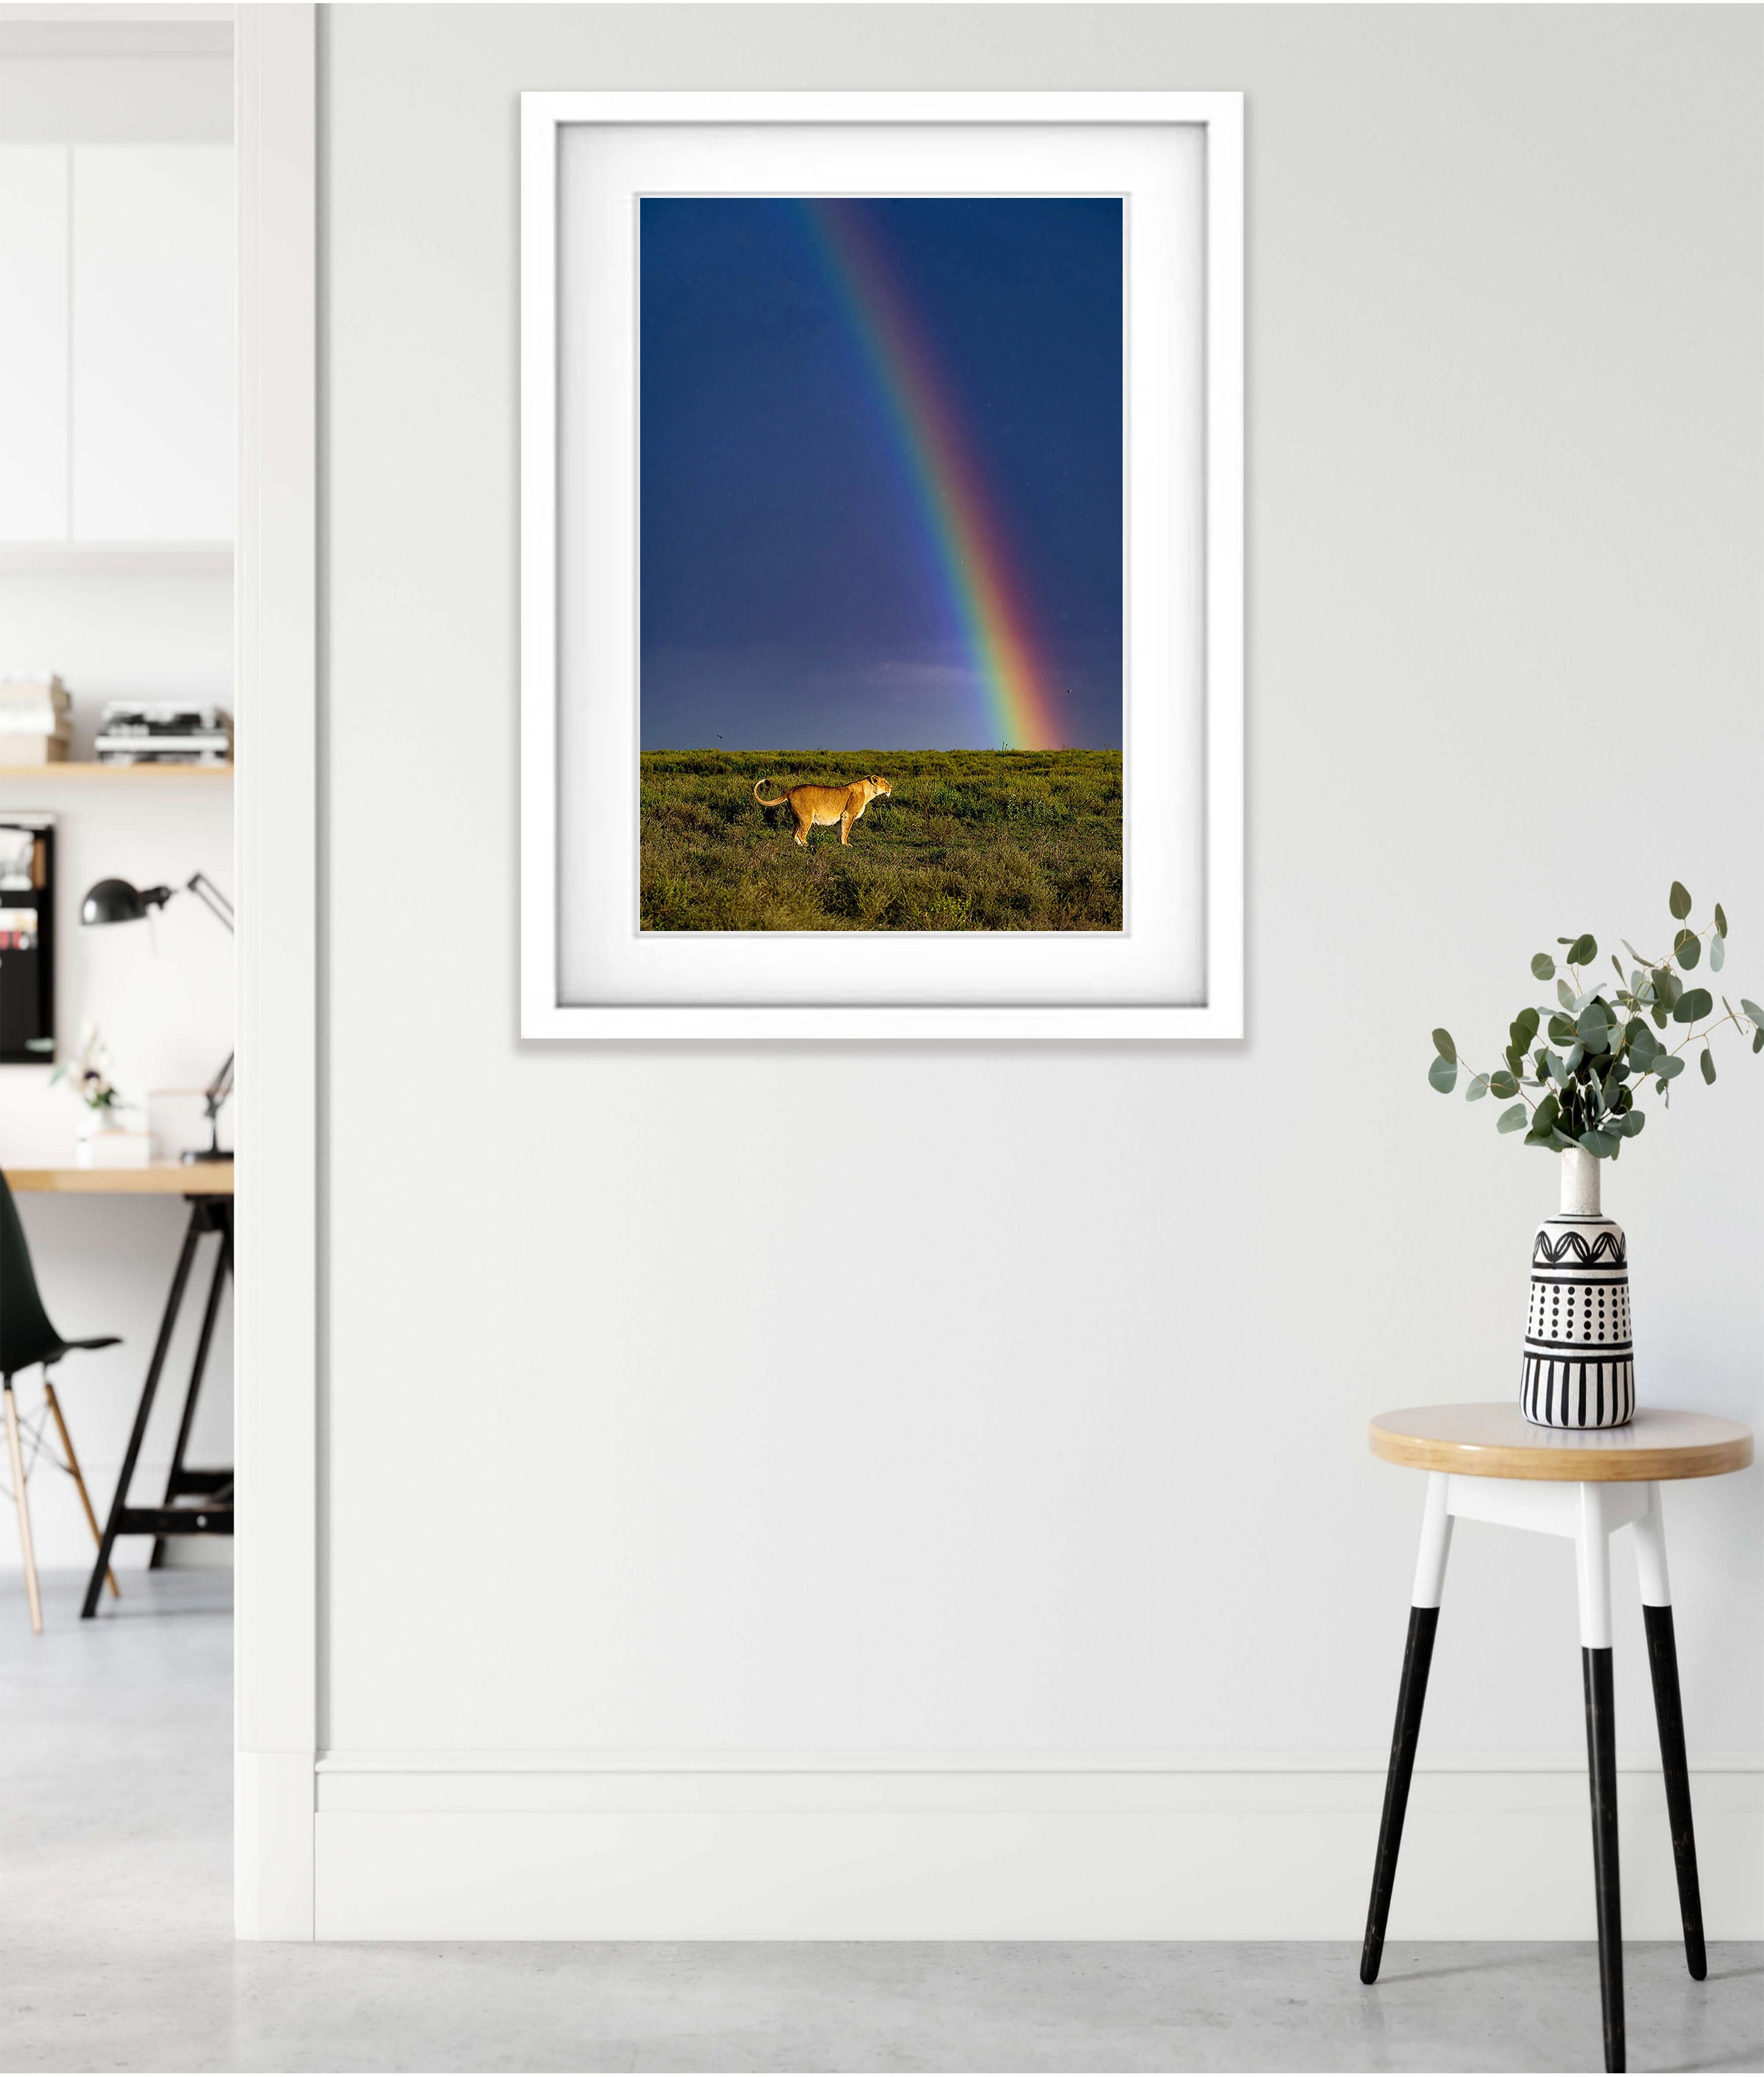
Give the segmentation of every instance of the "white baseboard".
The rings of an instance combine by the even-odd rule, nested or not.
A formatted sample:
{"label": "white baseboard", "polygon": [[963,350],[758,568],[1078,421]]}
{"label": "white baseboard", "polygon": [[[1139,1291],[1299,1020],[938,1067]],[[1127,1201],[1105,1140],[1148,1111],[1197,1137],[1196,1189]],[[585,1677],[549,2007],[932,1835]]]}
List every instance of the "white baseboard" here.
{"label": "white baseboard", "polygon": [[[314,1919],[319,1939],[1342,1939],[1360,1938],[1383,1791],[1383,1755],[1021,1758],[360,1754],[335,1753],[318,1762]],[[1583,1759],[1438,1755],[1421,1759],[1415,1779],[1390,1929],[1391,1938],[1591,1939],[1594,1936],[1588,1798]],[[1705,1922],[1711,1939],[1764,1938],[1764,1754],[1709,1754],[1691,1763]],[[1676,1939],[1678,1908],[1659,1768],[1640,1755],[1619,1769],[1625,1936]]]}
{"label": "white baseboard", "polygon": [[235,1753],[235,1931],[240,1940],[310,1941],[314,1938],[314,1767],[311,1752],[238,1752]]}

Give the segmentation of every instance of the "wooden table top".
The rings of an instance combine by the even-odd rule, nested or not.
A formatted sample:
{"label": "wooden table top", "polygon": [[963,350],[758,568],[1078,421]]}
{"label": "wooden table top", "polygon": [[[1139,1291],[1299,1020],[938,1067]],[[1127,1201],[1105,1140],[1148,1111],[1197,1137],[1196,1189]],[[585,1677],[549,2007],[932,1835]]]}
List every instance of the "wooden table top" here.
{"label": "wooden table top", "polygon": [[134,1168],[40,1168],[4,1167],[6,1179],[14,1192],[174,1196],[233,1196],[235,1189],[233,1162],[189,1163],[160,1162]]}
{"label": "wooden table top", "polygon": [[1668,1480],[1712,1476],[1744,1468],[1753,1462],[1753,1432],[1742,1424],[1716,1417],[1643,1406],[1627,1426],[1604,1430],[1570,1430],[1540,1426],[1528,1421],[1514,1401],[1414,1408],[1381,1414],[1371,1422],[1369,1442],[1375,1456],[1409,1467],[1479,1476],[1575,1482]]}

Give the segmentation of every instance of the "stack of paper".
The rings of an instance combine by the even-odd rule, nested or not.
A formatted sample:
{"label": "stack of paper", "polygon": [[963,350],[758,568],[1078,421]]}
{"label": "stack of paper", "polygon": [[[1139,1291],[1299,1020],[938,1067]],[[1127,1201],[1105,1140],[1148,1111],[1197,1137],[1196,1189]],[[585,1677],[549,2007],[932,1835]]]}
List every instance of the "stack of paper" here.
{"label": "stack of paper", "polygon": [[71,735],[70,699],[58,676],[0,674],[0,766],[64,761]]}

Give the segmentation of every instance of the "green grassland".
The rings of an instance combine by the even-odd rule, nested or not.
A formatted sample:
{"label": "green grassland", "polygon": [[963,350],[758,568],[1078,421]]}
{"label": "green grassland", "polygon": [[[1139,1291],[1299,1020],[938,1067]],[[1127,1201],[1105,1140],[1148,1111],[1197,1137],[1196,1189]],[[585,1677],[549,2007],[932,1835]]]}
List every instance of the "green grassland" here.
{"label": "green grassland", "polygon": [[[641,919],[643,929],[722,930],[1119,930],[1122,926],[1122,759],[1120,751],[726,752],[647,751],[641,758]],[[888,779],[893,793],[872,801],[842,848],[837,826],[813,831],[806,854],[793,843],[794,823],[788,808],[763,809],[751,797],[755,780],[765,778],[768,794],[801,783],[844,785],[872,772]]]}

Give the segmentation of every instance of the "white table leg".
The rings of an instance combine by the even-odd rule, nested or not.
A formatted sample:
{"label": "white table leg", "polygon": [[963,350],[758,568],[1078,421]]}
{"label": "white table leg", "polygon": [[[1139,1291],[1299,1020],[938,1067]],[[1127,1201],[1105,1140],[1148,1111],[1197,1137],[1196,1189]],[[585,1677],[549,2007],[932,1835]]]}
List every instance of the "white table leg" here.
{"label": "white table leg", "polygon": [[1437,1609],[1442,1597],[1443,1581],[1450,1546],[1453,1519],[1448,1507],[1449,1480],[1446,1474],[1436,1472],[1429,1474],[1412,1600],[1413,1608]]}
{"label": "white table leg", "polygon": [[1645,1607],[1670,1608],[1671,1600],[1663,1524],[1663,1512],[1660,1485],[1656,1483],[1647,1486],[1648,1511],[1635,1522],[1637,1563],[1641,1601]]}
{"label": "white table leg", "polygon": [[1583,1650],[1610,1650],[1612,1642],[1608,1539],[1611,1530],[1604,1505],[1605,1486],[1587,1483],[1576,1487],[1578,1509],[1576,1545],[1580,1633]]}

